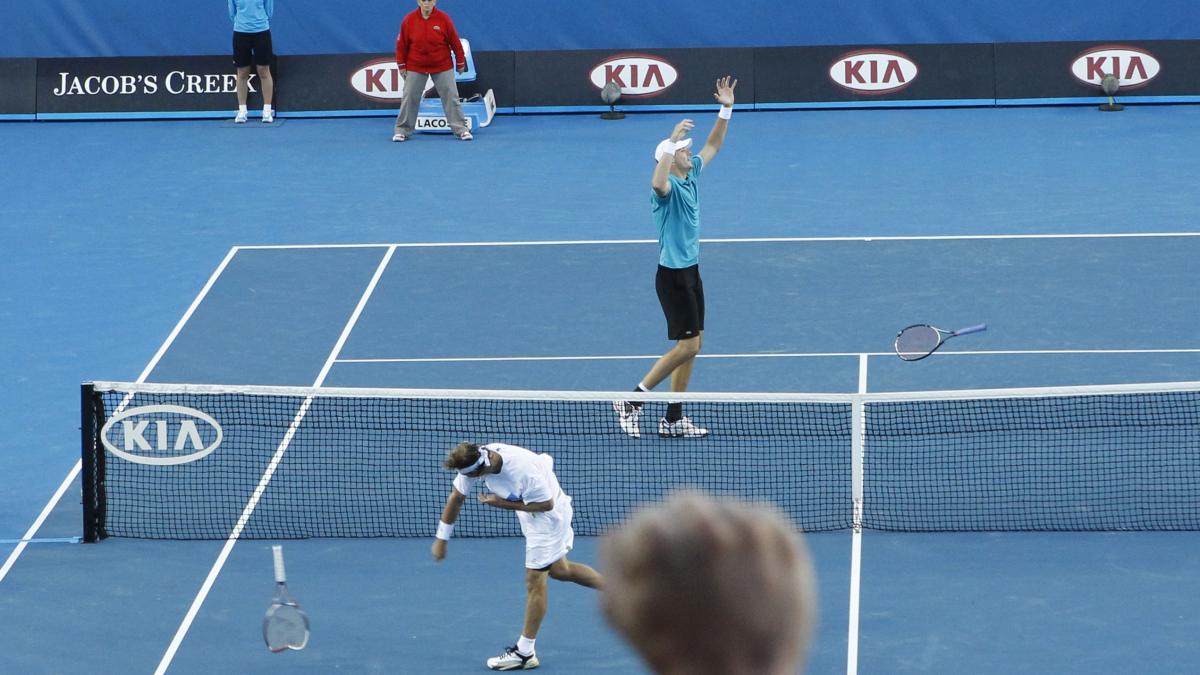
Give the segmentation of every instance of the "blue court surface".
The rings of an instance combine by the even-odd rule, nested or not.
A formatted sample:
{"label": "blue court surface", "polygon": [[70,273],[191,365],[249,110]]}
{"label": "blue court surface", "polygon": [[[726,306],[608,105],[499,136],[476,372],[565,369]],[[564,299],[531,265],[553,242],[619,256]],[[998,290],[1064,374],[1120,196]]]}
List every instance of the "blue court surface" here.
{"label": "blue court surface", "polygon": [[[430,539],[310,539],[284,542],[292,589],[313,620],[313,638],[305,651],[273,655],[262,646],[259,622],[273,591],[270,540],[158,541],[115,538],[79,545],[79,382],[90,380],[314,386],[618,391],[630,389],[669,345],[653,288],[656,247],[648,208],[652,150],[682,115],[651,114],[609,123],[592,116],[500,116],[470,144],[431,134],[393,145],[390,119],[293,120],[274,130],[209,121],[0,124],[3,347],[0,456],[0,673],[470,673],[516,638],[525,602],[520,539],[456,539],[441,565],[429,558]],[[1200,381],[1198,328],[1200,109],[1165,105],[1101,115],[1093,107],[736,113],[724,149],[702,175],[703,269],[708,306],[704,347],[691,391],[846,393]],[[1006,533],[890,533],[871,531],[808,534],[819,577],[821,618],[807,673],[1187,673],[1200,671],[1200,538],[1194,532]],[[593,591],[551,582],[549,613],[537,641],[543,671],[561,673],[646,672],[636,656],[602,620]],[[950,328],[987,321],[988,331],[953,341],[928,360],[904,364],[889,351],[897,328],[925,321]],[[597,539],[580,537],[571,558],[596,565]],[[692,112],[701,140],[716,115]]]}

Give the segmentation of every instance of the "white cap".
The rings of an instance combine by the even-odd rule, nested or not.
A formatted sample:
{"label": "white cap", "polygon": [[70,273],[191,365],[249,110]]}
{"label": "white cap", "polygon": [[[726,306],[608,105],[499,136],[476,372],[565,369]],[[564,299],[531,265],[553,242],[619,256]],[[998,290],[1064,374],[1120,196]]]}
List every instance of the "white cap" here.
{"label": "white cap", "polygon": [[668,153],[672,155],[680,149],[687,148],[691,146],[693,138],[686,138],[678,142],[674,142],[668,138],[660,142],[656,148],[655,153],[655,161],[659,162],[664,154]]}

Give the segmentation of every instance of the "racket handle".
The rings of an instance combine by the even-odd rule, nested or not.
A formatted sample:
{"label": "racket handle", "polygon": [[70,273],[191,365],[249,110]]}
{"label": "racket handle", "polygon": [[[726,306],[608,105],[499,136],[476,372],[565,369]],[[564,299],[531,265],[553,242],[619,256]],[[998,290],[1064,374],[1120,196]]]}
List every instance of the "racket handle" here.
{"label": "racket handle", "polygon": [[979,324],[960,329],[954,332],[954,336],[959,336],[979,332],[986,331],[987,325],[985,324]]}
{"label": "racket handle", "polygon": [[282,548],[282,545],[273,545],[272,549],[274,560],[274,567],[275,579],[277,583],[286,583],[286,578]]}

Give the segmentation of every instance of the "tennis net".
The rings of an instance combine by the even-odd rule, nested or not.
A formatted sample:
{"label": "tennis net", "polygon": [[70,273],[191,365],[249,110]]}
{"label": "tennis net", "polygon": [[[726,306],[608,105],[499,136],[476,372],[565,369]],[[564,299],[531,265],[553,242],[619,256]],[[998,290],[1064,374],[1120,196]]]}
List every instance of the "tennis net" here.
{"label": "tennis net", "polygon": [[[621,393],[299,388],[94,382],[82,386],[84,535],[89,542],[109,536],[184,539],[431,536],[454,476],[439,466],[446,452],[459,441],[511,443],[553,455],[563,489],[574,498],[576,533],[598,535],[638,507],[683,486],[774,503],[806,532],[861,528],[908,531],[1200,530],[1200,383],[894,394],[646,394],[641,438],[625,436],[610,405]],[[517,536],[520,528],[511,513],[469,502],[455,532],[461,536]],[[669,399],[684,400],[687,414],[712,432],[705,438],[659,438],[656,423]]]}

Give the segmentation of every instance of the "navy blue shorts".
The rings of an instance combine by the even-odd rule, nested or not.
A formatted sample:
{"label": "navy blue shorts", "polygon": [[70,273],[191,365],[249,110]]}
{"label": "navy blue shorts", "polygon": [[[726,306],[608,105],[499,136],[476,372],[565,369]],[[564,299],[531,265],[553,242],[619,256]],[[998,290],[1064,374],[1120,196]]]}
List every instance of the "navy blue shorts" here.
{"label": "navy blue shorts", "polygon": [[656,291],[667,322],[668,339],[679,340],[697,337],[704,328],[705,305],[702,282],[697,265],[679,269],[665,267],[660,264],[656,274]]}
{"label": "navy blue shorts", "polygon": [[273,56],[271,35],[269,30],[253,33],[233,32],[233,58],[235,67],[240,68],[248,67],[252,64],[256,66],[270,66]]}

